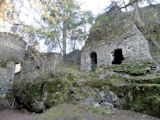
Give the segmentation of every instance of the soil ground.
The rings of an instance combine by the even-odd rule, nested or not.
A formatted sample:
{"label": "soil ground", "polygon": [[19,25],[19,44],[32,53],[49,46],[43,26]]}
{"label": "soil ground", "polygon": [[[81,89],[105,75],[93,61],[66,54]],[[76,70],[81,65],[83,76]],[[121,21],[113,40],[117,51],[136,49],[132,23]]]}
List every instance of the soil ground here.
{"label": "soil ground", "polygon": [[[53,116],[54,112],[55,111],[53,111],[48,114],[48,112],[46,111],[45,113],[41,114],[35,114],[27,112],[24,110],[8,110],[0,111],[0,120],[160,120],[160,118],[157,118],[151,117],[147,115],[134,112],[125,110],[117,110],[116,113],[117,114],[105,116],[100,115],[96,115],[90,112],[82,112],[81,114],[81,118],[75,117],[76,113],[73,112],[73,113],[69,115],[69,116],[64,113],[68,111],[67,107],[65,110],[64,108],[69,106],[64,105],[63,108],[64,114],[63,112],[61,113],[62,117],[59,117],[55,118],[51,116]],[[49,114],[53,114],[49,116],[48,117],[47,119],[46,115],[50,115]]]}

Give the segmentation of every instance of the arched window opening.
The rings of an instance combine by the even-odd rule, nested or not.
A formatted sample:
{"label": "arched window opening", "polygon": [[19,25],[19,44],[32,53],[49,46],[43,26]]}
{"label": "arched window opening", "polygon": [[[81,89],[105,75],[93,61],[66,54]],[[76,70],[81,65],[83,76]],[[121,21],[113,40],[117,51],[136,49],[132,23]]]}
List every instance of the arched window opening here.
{"label": "arched window opening", "polygon": [[112,64],[121,64],[124,59],[122,51],[122,49],[117,49],[115,50],[114,50],[113,54],[114,60],[113,58]]}
{"label": "arched window opening", "polygon": [[91,55],[91,70],[94,71],[97,67],[97,56],[96,52],[92,52]]}

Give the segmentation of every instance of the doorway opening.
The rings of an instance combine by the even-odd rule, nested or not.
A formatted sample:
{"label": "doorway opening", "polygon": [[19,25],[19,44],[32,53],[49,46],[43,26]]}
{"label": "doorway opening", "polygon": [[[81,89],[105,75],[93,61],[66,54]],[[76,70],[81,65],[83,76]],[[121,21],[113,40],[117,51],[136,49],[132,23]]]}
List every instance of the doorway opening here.
{"label": "doorway opening", "polygon": [[94,71],[97,67],[97,56],[96,52],[92,52],[91,55],[91,70]]}
{"label": "doorway opening", "polygon": [[114,50],[113,54],[114,60],[113,58],[112,64],[121,64],[124,59],[122,49],[116,49],[117,50]]}

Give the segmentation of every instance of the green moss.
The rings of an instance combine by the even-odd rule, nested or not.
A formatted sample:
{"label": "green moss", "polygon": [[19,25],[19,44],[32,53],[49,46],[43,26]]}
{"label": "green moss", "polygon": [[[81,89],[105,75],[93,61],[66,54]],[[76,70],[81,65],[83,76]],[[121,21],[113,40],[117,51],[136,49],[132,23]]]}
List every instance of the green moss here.
{"label": "green moss", "polygon": [[[102,71],[97,71],[84,74],[80,73],[80,77],[79,75],[74,73],[74,74],[70,73],[72,71],[67,71],[68,73],[64,73],[53,75],[49,75],[48,80],[38,80],[34,83],[29,83],[16,85],[14,93],[16,99],[24,105],[27,105],[28,109],[32,109],[32,103],[35,104],[40,101],[42,101],[44,97],[44,93],[47,93],[46,98],[47,96],[45,103],[46,107],[55,107],[49,113],[50,119],[65,115],[64,114],[63,110],[66,109],[66,112],[71,111],[67,114],[73,114],[76,110],[79,111],[81,107],[77,106],[68,106],[64,108],[59,109],[56,105],[62,103],[82,103],[91,96],[95,101],[99,101],[98,91],[109,90],[114,92],[119,98],[125,100],[125,102],[120,104],[122,104],[122,108],[136,110],[134,111],[143,112],[152,115],[157,116],[159,110],[156,106],[160,105],[159,104],[160,84],[155,84],[160,82],[160,78],[159,76],[152,78],[148,78],[143,75],[145,82],[137,82],[141,76],[129,76],[127,75],[115,73],[109,74],[108,69],[105,69]],[[136,74],[140,75],[142,71],[149,67],[150,67],[152,71],[153,63],[148,61],[140,61],[136,62],[127,62],[119,66],[114,66],[110,67],[109,70],[121,70],[116,72],[118,72],[136,75]],[[110,113],[112,114],[112,111],[97,107],[89,106],[84,107],[85,110],[93,112],[94,114],[107,115]],[[82,115],[78,112],[74,114],[79,117]],[[100,79],[100,74],[101,74],[107,77]],[[140,67],[140,71],[134,69],[139,69]],[[81,80],[83,76],[83,82]],[[150,110],[155,109],[152,111]]]}
{"label": "green moss", "polygon": [[106,82],[101,80],[93,79],[89,81],[87,81],[87,85],[88,85],[92,88],[100,88],[104,86],[105,84],[106,86]]}
{"label": "green moss", "polygon": [[17,97],[21,97],[23,93],[24,94],[26,95],[24,97],[23,95],[23,100],[24,98],[25,102],[29,102],[35,100],[36,99],[40,99],[42,95],[42,84],[41,83],[37,83],[33,84],[34,83],[30,84],[32,83],[27,83],[22,85],[18,84],[15,86],[14,87],[14,93],[13,94]]}
{"label": "green moss", "polygon": [[[121,102],[121,106],[118,106],[122,109],[128,109],[133,110],[137,112],[141,112],[152,116],[156,116],[160,117],[159,115],[160,107],[160,95],[159,97],[160,91],[160,85],[158,84],[141,84],[131,83],[131,85],[119,86],[114,86],[110,87],[110,91],[111,90],[119,96],[123,95],[122,102]],[[120,100],[121,101],[121,98],[119,98]],[[125,102],[124,100],[125,98]]]}
{"label": "green moss", "polygon": [[87,98],[91,96],[94,97],[92,98],[96,100],[94,101],[98,101],[99,97],[97,92],[93,89],[87,86],[82,86],[84,87],[73,87],[70,89],[71,91],[69,95],[69,103],[75,103],[73,104],[77,103],[75,104],[80,103],[84,103]]}
{"label": "green moss", "polygon": [[152,61],[126,61],[124,62],[120,65],[115,65],[108,68],[111,69],[112,69],[116,72],[126,73],[130,75],[137,76],[149,74],[153,71],[151,70],[155,70],[155,66],[156,66],[154,62]]}
{"label": "green moss", "polygon": [[13,93],[13,91],[8,91],[6,94],[6,95],[4,99],[6,99],[9,103],[11,106],[15,100]]}
{"label": "green moss", "polygon": [[130,80],[133,82],[143,84],[159,84],[160,82],[160,76],[154,76],[152,77],[139,77],[131,78]]}
{"label": "green moss", "polygon": [[160,84],[151,84],[145,83],[147,84],[136,84],[136,86],[143,87],[147,89],[148,88],[154,89],[152,88],[156,89],[160,89]]}
{"label": "green moss", "polygon": [[133,89],[136,85],[136,83],[135,82],[131,82],[130,85]]}
{"label": "green moss", "polygon": [[130,80],[126,78],[121,75],[109,75],[104,78],[106,79],[103,79],[93,78],[88,81],[86,81],[86,84],[92,88],[99,88],[100,89],[108,85],[111,86],[119,86],[124,85],[130,83],[129,81]]}
{"label": "green moss", "polygon": [[71,82],[72,84],[76,83],[78,79],[76,79],[78,78],[70,74],[68,75],[67,76],[67,80]]}
{"label": "green moss", "polygon": [[41,118],[49,120],[57,120],[59,118],[64,118],[62,117],[69,118],[75,118],[77,120],[81,120],[85,118],[89,118],[89,116],[92,116],[92,118],[96,117],[98,115],[104,115],[106,116],[115,114],[115,111],[109,108],[97,107],[92,106],[88,105],[84,105],[80,104],[79,105],[67,104],[63,104],[59,105],[50,109],[44,113],[40,115]]}
{"label": "green moss", "polygon": [[[20,84],[15,85],[13,89],[14,91],[14,97],[16,97],[19,104],[22,104],[30,110],[33,111],[35,111],[34,107],[36,106],[37,108],[38,104],[42,103],[47,107],[51,107],[57,105],[57,104],[66,102],[68,99],[68,95],[70,91],[70,89],[73,83],[74,83],[77,81],[76,77],[74,77],[68,74],[64,75],[58,76],[50,76],[48,77],[53,79],[43,80],[38,82],[32,83],[34,82],[23,83],[23,86]],[[38,111],[36,108],[36,112]],[[39,109],[41,109],[40,107]]]}
{"label": "green moss", "polygon": [[64,104],[60,104],[62,105],[59,105],[55,107],[53,107],[44,113],[43,114],[42,113],[40,117],[44,119],[51,120],[57,120],[59,118],[64,116],[68,118],[71,117],[78,118],[78,120],[79,120],[80,117],[81,119],[81,112],[80,114],[79,110],[80,112],[79,107],[78,105]]}
{"label": "green moss", "polygon": [[47,107],[50,107],[60,103],[62,103],[66,101],[68,96],[69,88],[69,84],[67,82],[60,79],[55,79],[55,80],[48,82],[45,83],[44,91],[48,93],[48,96],[46,102]]}
{"label": "green moss", "polygon": [[155,95],[151,96],[149,96],[144,99],[145,103],[150,104],[155,106],[156,105],[160,103],[160,97],[159,97]]}
{"label": "green moss", "polygon": [[26,108],[31,111],[38,112],[42,112],[42,106],[38,105],[41,103],[42,103],[43,97],[43,88],[44,82],[39,82],[37,83],[26,83],[22,85],[23,84],[18,84],[15,86],[14,86],[13,90],[13,94],[16,99],[16,102],[19,104],[23,105],[24,108]]}
{"label": "green moss", "polygon": [[29,87],[29,92],[28,90],[27,94],[24,99],[27,101],[25,102],[29,101],[27,102],[34,100],[35,97],[37,97],[37,99],[41,99],[42,93],[42,86],[39,84],[35,85],[33,85]]}
{"label": "green moss", "polygon": [[88,110],[93,112],[93,113],[98,115],[102,115],[106,116],[115,114],[115,111],[113,109],[109,108],[100,107],[96,107],[89,105],[87,107]]}
{"label": "green moss", "polygon": [[144,96],[141,94],[137,94],[133,101],[131,101],[130,105],[132,110],[133,109],[135,111],[140,112],[144,112],[144,106],[145,108],[143,101]]}
{"label": "green moss", "polygon": [[160,39],[160,32],[157,32],[157,38]]}
{"label": "green moss", "polygon": [[105,14],[101,14],[103,15],[100,15],[96,18],[95,23],[93,27],[99,26],[101,24],[108,24],[115,18],[111,16],[109,17],[108,18]]}
{"label": "green moss", "polygon": [[132,104],[132,109],[138,112],[142,112],[150,115],[159,117],[160,103],[160,97],[156,95],[151,96],[151,94],[148,94],[147,92],[142,95],[143,94],[137,94],[135,99],[134,100],[131,104]]}

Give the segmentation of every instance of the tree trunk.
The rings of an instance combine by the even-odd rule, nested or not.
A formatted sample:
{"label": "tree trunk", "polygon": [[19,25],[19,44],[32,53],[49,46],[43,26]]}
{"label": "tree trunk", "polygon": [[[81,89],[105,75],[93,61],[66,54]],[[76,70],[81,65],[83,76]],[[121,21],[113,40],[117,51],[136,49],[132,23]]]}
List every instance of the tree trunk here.
{"label": "tree trunk", "polygon": [[63,56],[67,55],[66,54],[66,50],[67,46],[66,41],[67,35],[67,31],[65,22],[63,22]]}
{"label": "tree trunk", "polygon": [[135,17],[139,27],[140,27],[140,28],[145,26],[145,25],[140,16],[140,12],[139,7],[137,2],[133,3],[133,5],[135,13]]}
{"label": "tree trunk", "polygon": [[73,51],[76,49],[76,40],[74,40]]}

